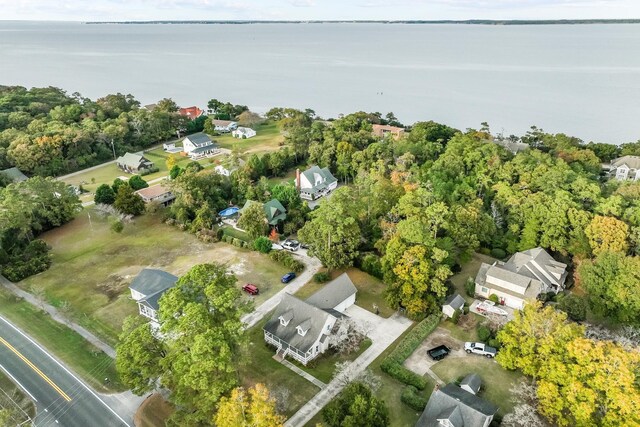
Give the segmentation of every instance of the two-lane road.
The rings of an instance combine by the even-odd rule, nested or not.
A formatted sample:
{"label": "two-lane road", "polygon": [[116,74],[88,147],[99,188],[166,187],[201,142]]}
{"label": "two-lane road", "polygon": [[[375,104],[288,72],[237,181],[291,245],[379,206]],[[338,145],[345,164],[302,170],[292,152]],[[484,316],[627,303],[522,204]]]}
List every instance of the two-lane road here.
{"label": "two-lane road", "polygon": [[[8,376],[35,401],[37,407],[36,426],[77,427],[120,427],[131,426],[113,410],[93,391],[36,343],[0,315],[0,369]],[[101,370],[98,365],[95,370]]]}

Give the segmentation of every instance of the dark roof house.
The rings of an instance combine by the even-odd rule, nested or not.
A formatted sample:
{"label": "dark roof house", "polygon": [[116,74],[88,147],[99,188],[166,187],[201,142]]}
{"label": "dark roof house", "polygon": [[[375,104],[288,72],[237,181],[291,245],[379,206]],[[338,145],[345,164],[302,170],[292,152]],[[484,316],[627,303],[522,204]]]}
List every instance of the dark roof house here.
{"label": "dark roof house", "polygon": [[[273,199],[269,201],[264,203],[263,206],[268,225],[275,226],[280,222],[286,220],[286,210],[282,204],[276,199]],[[250,204],[260,203],[252,200],[247,200],[244,205],[240,211],[240,215]]]}
{"label": "dark roof house", "polygon": [[0,171],[0,173],[1,173],[6,176],[13,182],[15,183],[22,182],[28,179],[27,176],[22,173],[18,168],[14,167]]}
{"label": "dark roof house", "polygon": [[168,290],[174,286],[178,279],[176,276],[161,270],[155,269],[145,268],[136,276],[129,286],[132,297],[139,304],[139,313],[157,323],[157,312],[159,308],[158,302],[161,296]]}
{"label": "dark roof house", "polygon": [[449,384],[436,390],[432,393],[427,405],[415,426],[416,427],[441,427],[445,426],[462,427],[487,427],[491,422],[499,407],[453,384]]}
{"label": "dark roof house", "polygon": [[151,169],[155,165],[141,154],[136,154],[127,152],[122,156],[119,157],[116,161],[117,166],[124,171],[130,173],[137,173],[143,170]]}

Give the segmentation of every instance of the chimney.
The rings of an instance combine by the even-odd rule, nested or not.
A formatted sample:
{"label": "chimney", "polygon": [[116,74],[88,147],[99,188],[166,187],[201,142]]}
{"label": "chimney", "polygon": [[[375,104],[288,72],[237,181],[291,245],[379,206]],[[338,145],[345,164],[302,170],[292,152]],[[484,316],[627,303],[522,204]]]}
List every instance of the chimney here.
{"label": "chimney", "polygon": [[298,167],[296,170],[296,176],[295,181],[296,189],[299,191],[301,187],[300,176],[300,170]]}

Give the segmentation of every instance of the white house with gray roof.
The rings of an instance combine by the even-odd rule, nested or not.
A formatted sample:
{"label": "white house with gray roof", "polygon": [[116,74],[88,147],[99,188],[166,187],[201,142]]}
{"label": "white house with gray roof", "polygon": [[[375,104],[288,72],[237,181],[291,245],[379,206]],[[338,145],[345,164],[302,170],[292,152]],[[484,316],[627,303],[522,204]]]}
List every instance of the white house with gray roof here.
{"label": "white house with gray roof", "polygon": [[178,279],[176,276],[161,270],[155,269],[145,268],[134,278],[129,287],[131,293],[131,297],[136,301],[139,307],[139,314],[150,319],[152,324],[157,327],[158,325],[158,318],[157,313],[159,309],[158,301],[165,292],[174,286]]}
{"label": "white house with gray roof", "polygon": [[613,160],[609,166],[609,174],[617,180],[623,181],[626,180],[633,180],[635,181],[640,179],[640,156],[627,155]]}
{"label": "white house with gray roof", "polygon": [[129,173],[139,173],[145,170],[153,169],[154,163],[146,158],[141,154],[131,153],[128,152],[116,159],[116,165],[122,170]]}
{"label": "white house with gray roof", "polygon": [[[488,427],[498,410],[497,406],[454,384],[449,384],[433,391],[426,406],[415,427]],[[479,390],[479,384],[477,388]]]}
{"label": "white house with gray roof", "polygon": [[539,247],[525,251],[516,253],[506,262],[497,261],[493,264],[482,263],[475,281],[475,293],[485,298],[489,298],[494,293],[502,304],[515,309],[522,309],[526,301],[535,300],[539,294],[550,292],[556,293],[563,290],[567,276],[566,264],[556,261],[543,249]]}
{"label": "white house with gray roof", "polygon": [[338,181],[327,168],[320,168],[315,165],[301,173],[298,169],[296,172],[296,185],[300,192],[300,198],[308,200],[314,200],[324,196],[337,187]]}
{"label": "white house with gray roof", "polygon": [[305,365],[329,348],[329,337],[336,322],[347,308],[354,304],[357,290],[348,275],[344,273],[304,301],[292,295],[285,293],[282,300],[276,309],[273,315],[263,328],[265,341],[275,346],[277,355],[284,357],[289,356]]}
{"label": "white house with gray roof", "polygon": [[185,137],[183,141],[183,150],[193,161],[201,158],[209,157],[216,154],[220,151],[219,149],[205,133],[199,132]]}
{"label": "white house with gray roof", "polygon": [[457,310],[461,310],[464,306],[465,302],[464,298],[457,293],[448,296],[443,305],[442,312],[448,317],[452,318]]}

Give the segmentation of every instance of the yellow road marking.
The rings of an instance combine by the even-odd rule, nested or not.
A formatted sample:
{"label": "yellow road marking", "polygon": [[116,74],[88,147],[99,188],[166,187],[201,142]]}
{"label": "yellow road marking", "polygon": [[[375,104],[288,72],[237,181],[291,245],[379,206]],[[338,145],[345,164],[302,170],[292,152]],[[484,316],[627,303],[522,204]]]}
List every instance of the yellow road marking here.
{"label": "yellow road marking", "polygon": [[15,354],[22,360],[30,367],[55,390],[67,401],[70,402],[72,399],[59,387],[37,367],[16,349],[9,343],[0,336],[0,343],[4,344],[5,346]]}

